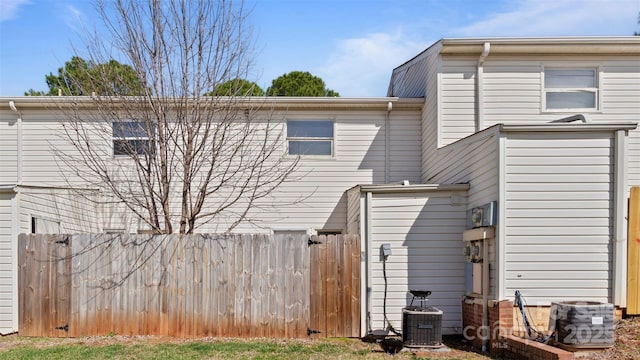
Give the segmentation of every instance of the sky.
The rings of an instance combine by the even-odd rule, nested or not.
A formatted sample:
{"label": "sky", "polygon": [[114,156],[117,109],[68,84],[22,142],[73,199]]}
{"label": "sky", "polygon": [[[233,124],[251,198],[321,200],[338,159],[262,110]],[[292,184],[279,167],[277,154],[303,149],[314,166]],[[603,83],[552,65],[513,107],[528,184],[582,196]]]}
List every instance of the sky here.
{"label": "sky", "polygon": [[[385,96],[392,70],[442,38],[558,36],[624,36],[639,32],[640,0],[247,0],[256,48],[254,80],[265,90],[276,77],[292,71],[308,71],[324,80],[328,88],[338,91],[342,97]],[[94,27],[97,17],[91,0],[0,0],[0,97],[22,96],[28,89],[47,90],[45,75],[54,72],[75,54],[74,49],[82,49],[82,29]]]}

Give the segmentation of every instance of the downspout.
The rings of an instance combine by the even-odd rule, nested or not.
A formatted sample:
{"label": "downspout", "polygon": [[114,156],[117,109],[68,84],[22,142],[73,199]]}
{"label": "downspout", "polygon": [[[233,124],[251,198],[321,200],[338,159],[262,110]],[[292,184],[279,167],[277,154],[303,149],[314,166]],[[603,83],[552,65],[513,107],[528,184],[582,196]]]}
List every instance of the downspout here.
{"label": "downspout", "polygon": [[390,183],[390,143],[391,139],[390,128],[390,113],[393,107],[393,104],[390,100],[387,105],[387,109],[385,117],[385,172],[384,183],[386,184]]}
{"label": "downspout", "polygon": [[[17,108],[14,101],[10,99],[9,108],[17,114],[16,129],[17,135],[16,142],[17,151],[16,158],[16,187],[14,188],[15,194],[12,204],[12,234],[16,240],[20,230],[21,196],[20,186],[22,185],[22,127],[22,114]],[[17,241],[11,241],[11,251],[12,268],[17,269],[18,261],[18,256]],[[19,310],[17,304],[14,304],[12,311],[12,330],[17,331],[19,327]],[[17,271],[12,271],[12,280],[13,284],[11,289],[14,299],[18,299],[18,276]]]}
{"label": "downspout", "polygon": [[627,204],[628,193],[627,180],[627,138],[625,130],[619,130],[615,132],[614,141],[614,191],[613,200],[614,204],[613,209],[613,272],[613,304],[626,309],[627,303],[627,290],[626,286],[627,282],[627,223],[625,218],[628,213]]}
{"label": "downspout", "polygon": [[[483,297],[482,299],[483,321],[483,328],[485,332],[482,343],[482,351],[485,352],[489,351],[488,344],[489,346],[489,339],[491,336],[491,330],[489,326],[488,302],[490,287],[489,280],[490,282],[489,255],[489,245],[490,239],[483,235],[482,246],[482,290]],[[495,230],[494,232],[494,242],[495,240]]]}
{"label": "downspout", "polygon": [[371,282],[372,272],[371,266],[372,256],[372,250],[371,245],[372,241],[371,237],[372,231],[372,192],[366,192],[365,196],[365,244],[364,244],[366,251],[366,275],[365,273],[366,281],[366,313],[367,329],[369,333],[373,330],[372,326],[371,311],[372,306],[371,302],[372,288]]}
{"label": "downspout", "polygon": [[483,71],[484,73],[483,65],[486,58],[490,52],[490,43],[486,41],[483,45],[483,50],[479,58],[477,63],[476,86],[476,119],[475,130],[476,132],[480,131],[484,129],[484,113],[483,90]]}
{"label": "downspout", "polygon": [[[484,42],[482,51],[478,59],[477,65],[476,82],[476,116],[475,131],[478,132],[484,129],[484,107],[483,94],[484,70],[483,66],[486,59],[490,52],[490,42]],[[488,245],[488,240],[483,238],[483,262],[482,291],[483,295],[482,300],[482,309],[483,313],[482,318],[482,326],[487,332],[486,336],[483,338],[482,351],[488,351],[489,338],[490,334],[488,308],[489,287],[488,280],[489,276]]]}
{"label": "downspout", "polygon": [[17,109],[13,100],[9,100],[9,108],[17,114],[17,147],[16,170],[16,184],[21,186],[22,180],[22,116],[21,112]]}

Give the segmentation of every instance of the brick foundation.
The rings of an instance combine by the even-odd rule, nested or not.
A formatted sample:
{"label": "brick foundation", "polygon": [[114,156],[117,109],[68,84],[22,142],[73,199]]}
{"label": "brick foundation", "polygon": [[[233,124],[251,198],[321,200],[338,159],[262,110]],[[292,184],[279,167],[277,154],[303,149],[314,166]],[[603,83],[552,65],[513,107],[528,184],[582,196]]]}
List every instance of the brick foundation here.
{"label": "brick foundation", "polygon": [[484,339],[489,340],[488,349],[491,352],[499,352],[506,347],[504,339],[513,333],[513,302],[506,300],[495,302],[491,302],[488,309],[489,319],[489,327],[488,332],[483,327],[482,319],[483,315],[482,304],[474,302],[473,300],[465,300],[462,305],[463,323],[463,336],[477,348],[481,348]]}
{"label": "brick foundation", "polygon": [[534,341],[523,339],[512,335],[508,335],[504,339],[505,348],[503,350],[507,353],[519,359],[551,360],[573,360],[575,355],[571,352]]}

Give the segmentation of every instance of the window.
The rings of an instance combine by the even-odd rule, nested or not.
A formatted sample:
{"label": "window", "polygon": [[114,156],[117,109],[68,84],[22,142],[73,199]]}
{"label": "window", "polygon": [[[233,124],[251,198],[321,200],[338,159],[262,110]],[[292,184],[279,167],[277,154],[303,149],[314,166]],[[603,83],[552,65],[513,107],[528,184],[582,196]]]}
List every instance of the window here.
{"label": "window", "polygon": [[579,109],[597,109],[598,99],[597,70],[594,68],[575,69],[563,68],[547,68],[544,72],[544,85],[546,108],[548,110]]}
{"label": "window", "polygon": [[60,234],[61,230],[60,221],[35,216],[31,216],[31,233],[50,234]]}
{"label": "window", "polygon": [[136,155],[151,154],[155,152],[155,147],[154,142],[149,139],[149,134],[153,134],[154,129],[148,129],[146,122],[136,121],[124,121],[120,122],[112,122],[113,138],[113,152],[115,156],[126,155]]}
{"label": "window", "polygon": [[334,130],[333,121],[329,120],[287,120],[287,133],[288,155],[304,155],[333,156],[333,152]]}

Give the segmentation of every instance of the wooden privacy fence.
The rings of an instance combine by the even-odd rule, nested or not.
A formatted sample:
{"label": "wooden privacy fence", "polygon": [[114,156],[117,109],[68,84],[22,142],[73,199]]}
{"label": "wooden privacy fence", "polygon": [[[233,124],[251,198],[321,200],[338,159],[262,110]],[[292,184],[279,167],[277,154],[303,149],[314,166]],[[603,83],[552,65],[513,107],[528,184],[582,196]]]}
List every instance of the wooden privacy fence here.
{"label": "wooden privacy fence", "polygon": [[249,235],[128,235],[112,234],[60,235],[20,234],[19,239],[19,334],[25,336],[79,336],[109,334],[165,335],[183,337],[221,336],[242,337],[305,337],[320,330],[320,336],[359,336],[359,288],[360,250],[358,236],[322,236],[309,239],[305,236],[253,234]]}
{"label": "wooden privacy fence", "polygon": [[627,307],[626,312],[630,315],[640,315],[640,187],[631,187],[630,194],[628,212],[628,237],[627,270]]}

